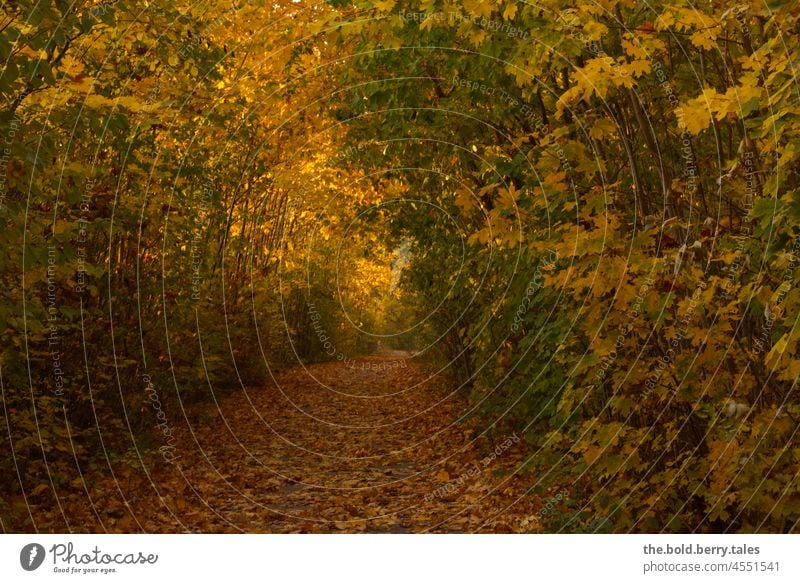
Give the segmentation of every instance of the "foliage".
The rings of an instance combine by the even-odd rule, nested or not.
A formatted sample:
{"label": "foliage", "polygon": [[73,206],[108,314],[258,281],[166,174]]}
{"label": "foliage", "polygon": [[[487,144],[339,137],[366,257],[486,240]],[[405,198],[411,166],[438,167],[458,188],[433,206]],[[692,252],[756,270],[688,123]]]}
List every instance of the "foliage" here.
{"label": "foliage", "polygon": [[404,178],[418,198],[434,201],[454,216],[468,246],[461,274],[453,229],[435,226],[410,208],[401,232],[432,242],[415,259],[407,284],[417,295],[420,313],[431,311],[453,282],[456,288],[430,323],[433,334],[457,338],[457,347],[446,356],[457,368],[490,422],[525,427],[533,456],[527,466],[539,489],[574,483],[577,508],[571,520],[560,515],[550,528],[579,531],[604,516],[602,530],[629,531],[788,531],[800,518],[800,495],[796,486],[798,396],[794,387],[800,369],[795,322],[798,306],[798,114],[792,64],[798,60],[798,10],[790,3],[665,3],[645,6],[625,0],[587,4],[550,0],[533,4],[490,0],[358,3],[366,18],[342,11],[341,31],[358,45],[343,78],[352,88],[341,101],[339,118],[351,119],[350,140],[387,140],[388,159],[374,162],[385,167],[426,168],[442,174],[438,180],[407,171]]}
{"label": "foliage", "polygon": [[800,280],[799,121],[794,68],[800,60],[800,11],[791,2],[663,2],[644,6],[632,0],[514,2],[510,0],[427,0],[148,2],[140,0],[66,2],[4,2],[0,19],[1,148],[0,169],[0,381],[3,404],[0,473],[19,478],[0,485],[2,528],[37,528],[31,506],[53,504],[60,492],[79,489],[85,468],[143,465],[146,455],[172,446],[164,427],[181,427],[193,402],[214,402],[220,391],[267,384],[276,367],[369,353],[383,346],[419,350],[447,371],[499,436],[511,428],[525,433],[530,453],[524,467],[540,495],[570,483],[568,509],[548,517],[547,529],[578,531],[790,531],[800,519],[797,444]]}
{"label": "foliage", "polygon": [[[0,114],[3,147],[0,227],[2,295],[0,299],[0,369],[4,406],[2,427],[0,471],[11,478],[2,484],[0,510],[6,528],[35,528],[37,520],[25,510],[80,486],[83,473],[106,459],[142,461],[151,450],[167,453],[190,403],[216,399],[221,390],[266,384],[272,369],[296,361],[296,342],[308,345],[303,359],[330,358],[309,330],[290,325],[308,322],[306,268],[321,274],[311,287],[331,289],[330,249],[304,250],[310,236],[335,231],[353,215],[352,199],[367,200],[370,191],[353,186],[354,172],[344,173],[333,164],[337,128],[323,128],[324,104],[313,97],[323,90],[327,73],[314,71],[329,56],[301,41],[326,8],[300,10],[293,2],[147,2],[121,0],[113,2],[5,2],[0,20],[0,50],[4,63],[0,85],[7,99]],[[340,328],[343,317],[325,306],[331,328]],[[338,342],[355,346],[351,333],[342,333]],[[327,215],[316,216],[334,192]]]}

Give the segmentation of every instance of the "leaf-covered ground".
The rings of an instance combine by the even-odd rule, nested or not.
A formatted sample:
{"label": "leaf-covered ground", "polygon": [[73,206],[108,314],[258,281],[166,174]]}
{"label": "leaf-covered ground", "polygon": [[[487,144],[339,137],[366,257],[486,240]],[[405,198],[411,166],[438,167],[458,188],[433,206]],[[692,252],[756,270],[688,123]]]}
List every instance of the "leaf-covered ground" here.
{"label": "leaf-covered ground", "polygon": [[315,532],[536,532],[541,500],[526,493],[525,480],[517,473],[525,454],[523,441],[516,434],[481,434],[458,419],[466,413],[466,400],[451,391],[451,383],[404,353],[397,352],[346,363],[338,362],[291,369],[277,375],[273,386],[236,392],[203,412],[192,426],[178,432],[177,460],[170,464],[158,458],[148,460],[149,477],[130,466],[114,467],[116,477],[87,475],[87,488],[61,499],[68,526],[56,508],[50,513],[47,529],[110,532],[259,532],[282,533]]}

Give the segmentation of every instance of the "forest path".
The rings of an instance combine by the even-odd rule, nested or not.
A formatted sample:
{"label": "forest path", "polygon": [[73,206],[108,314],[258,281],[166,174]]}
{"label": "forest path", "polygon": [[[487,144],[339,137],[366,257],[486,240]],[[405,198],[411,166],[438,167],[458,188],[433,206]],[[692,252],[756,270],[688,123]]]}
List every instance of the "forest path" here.
{"label": "forest path", "polygon": [[[236,392],[224,398],[190,429],[177,431],[176,462],[167,463],[160,459],[147,478],[136,471],[114,484],[94,484],[102,499],[94,499],[103,526],[89,515],[70,521],[100,532],[296,532],[534,532],[538,529],[537,510],[542,504],[534,495],[524,495],[524,479],[515,473],[524,459],[525,445],[515,433],[474,437],[475,432],[457,420],[466,408],[465,399],[449,393],[445,377],[430,377],[430,369],[406,353],[396,352],[349,361],[292,368],[277,375],[275,386]],[[121,492],[127,501],[120,505]]]}

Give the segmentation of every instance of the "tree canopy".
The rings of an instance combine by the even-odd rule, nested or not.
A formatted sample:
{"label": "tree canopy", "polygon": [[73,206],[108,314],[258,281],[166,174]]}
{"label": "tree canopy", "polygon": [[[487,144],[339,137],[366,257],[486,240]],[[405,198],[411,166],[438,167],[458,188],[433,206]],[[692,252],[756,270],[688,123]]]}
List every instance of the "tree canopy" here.
{"label": "tree canopy", "polygon": [[267,384],[279,368],[325,360],[344,361],[385,347],[417,351],[453,388],[482,429],[523,435],[527,454],[519,469],[531,492],[548,492],[570,483],[570,503],[542,521],[541,530],[575,532],[792,531],[800,519],[798,423],[800,232],[800,110],[795,68],[800,62],[800,6],[781,0],[669,2],[543,0],[169,1],[5,1],[0,16],[0,148],[0,283],[0,379],[2,383],[1,474],[0,511],[6,531],[39,528],[31,505],[57,504],[61,494],[80,488],[85,469],[168,462],[173,436],[165,431],[194,403],[213,402],[219,393]]}

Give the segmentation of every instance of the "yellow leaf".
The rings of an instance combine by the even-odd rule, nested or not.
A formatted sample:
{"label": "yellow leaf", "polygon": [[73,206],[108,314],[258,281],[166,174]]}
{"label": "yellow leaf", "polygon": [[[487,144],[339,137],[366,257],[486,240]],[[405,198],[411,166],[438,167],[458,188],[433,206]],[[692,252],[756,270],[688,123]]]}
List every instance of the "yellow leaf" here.
{"label": "yellow leaf", "polygon": [[622,86],[628,88],[632,88],[635,84],[634,77],[631,73],[628,65],[621,65],[613,69],[613,77],[614,83],[618,86]]}
{"label": "yellow leaf", "polygon": [[513,184],[511,184],[508,190],[504,188],[500,189],[498,193],[499,195],[497,201],[499,208],[507,210],[516,209],[516,204],[515,202],[518,197],[518,194]]}
{"label": "yellow leaf", "polygon": [[787,334],[784,334],[775,344],[768,354],[766,360],[767,366],[774,367],[780,359],[786,350],[787,346],[788,338]]}
{"label": "yellow leaf", "polygon": [[675,22],[675,16],[670,12],[665,12],[658,16],[655,22],[655,26],[656,30],[661,31],[665,30],[672,26]]}
{"label": "yellow leaf", "polygon": [[463,211],[468,212],[478,207],[475,197],[470,191],[466,189],[462,189],[456,196],[456,205]]}
{"label": "yellow leaf", "polygon": [[779,166],[787,166],[792,163],[797,159],[798,155],[798,145],[794,142],[790,142],[782,149],[782,153],[778,163]]}
{"label": "yellow leaf", "polygon": [[615,124],[609,118],[599,118],[593,125],[589,132],[590,136],[595,139],[602,139],[604,136],[615,133]]}
{"label": "yellow leaf", "polygon": [[647,59],[643,59],[639,60],[635,60],[630,63],[623,66],[630,75],[636,78],[638,78],[645,74],[649,73],[651,70],[651,61]]}
{"label": "yellow leaf", "polygon": [[473,45],[477,47],[481,45],[485,41],[488,36],[488,34],[485,30],[481,29],[475,29],[469,34],[470,42]]}
{"label": "yellow leaf", "polygon": [[113,104],[114,102],[101,95],[93,94],[87,97],[84,102],[84,105],[89,108],[98,108],[108,106]]}
{"label": "yellow leaf", "polygon": [[584,25],[584,31],[588,40],[593,41],[599,40],[607,34],[608,28],[604,25],[596,21],[592,20]]}
{"label": "yellow leaf", "polygon": [[585,92],[581,86],[575,85],[562,94],[556,104],[556,118],[561,119],[565,110],[570,109],[570,105],[579,101],[583,97]]}
{"label": "yellow leaf", "polygon": [[566,178],[566,172],[562,171],[550,173],[544,176],[544,184],[548,185],[555,191],[560,192],[564,192],[567,187],[564,181]]}
{"label": "yellow leaf", "polygon": [[593,464],[599,458],[603,451],[602,447],[594,446],[590,446],[583,454],[584,461],[588,464]]}
{"label": "yellow leaf", "polygon": [[517,7],[516,3],[512,1],[512,2],[507,3],[503,13],[503,18],[506,20],[512,20],[516,15],[517,11]]}
{"label": "yellow leaf", "polygon": [[622,40],[622,46],[626,53],[632,57],[636,59],[648,59],[647,51],[645,50],[639,45],[627,40]]}
{"label": "yellow leaf", "polygon": [[716,48],[716,35],[712,31],[702,30],[694,33],[690,38],[692,45],[709,50]]}
{"label": "yellow leaf", "polygon": [[709,88],[704,90],[701,95],[681,105],[678,111],[678,119],[681,126],[694,135],[697,135],[710,126],[713,111],[727,110],[727,102],[724,97],[718,94],[714,89]]}
{"label": "yellow leaf", "polygon": [[747,84],[743,84],[728,89],[725,96],[730,102],[731,107],[729,109],[733,113],[738,112],[740,107],[753,100],[757,100],[761,98],[763,92],[762,88],[755,85]]}
{"label": "yellow leaf", "polygon": [[493,4],[487,0],[463,0],[464,9],[470,14],[474,16],[487,18],[492,14]]}

